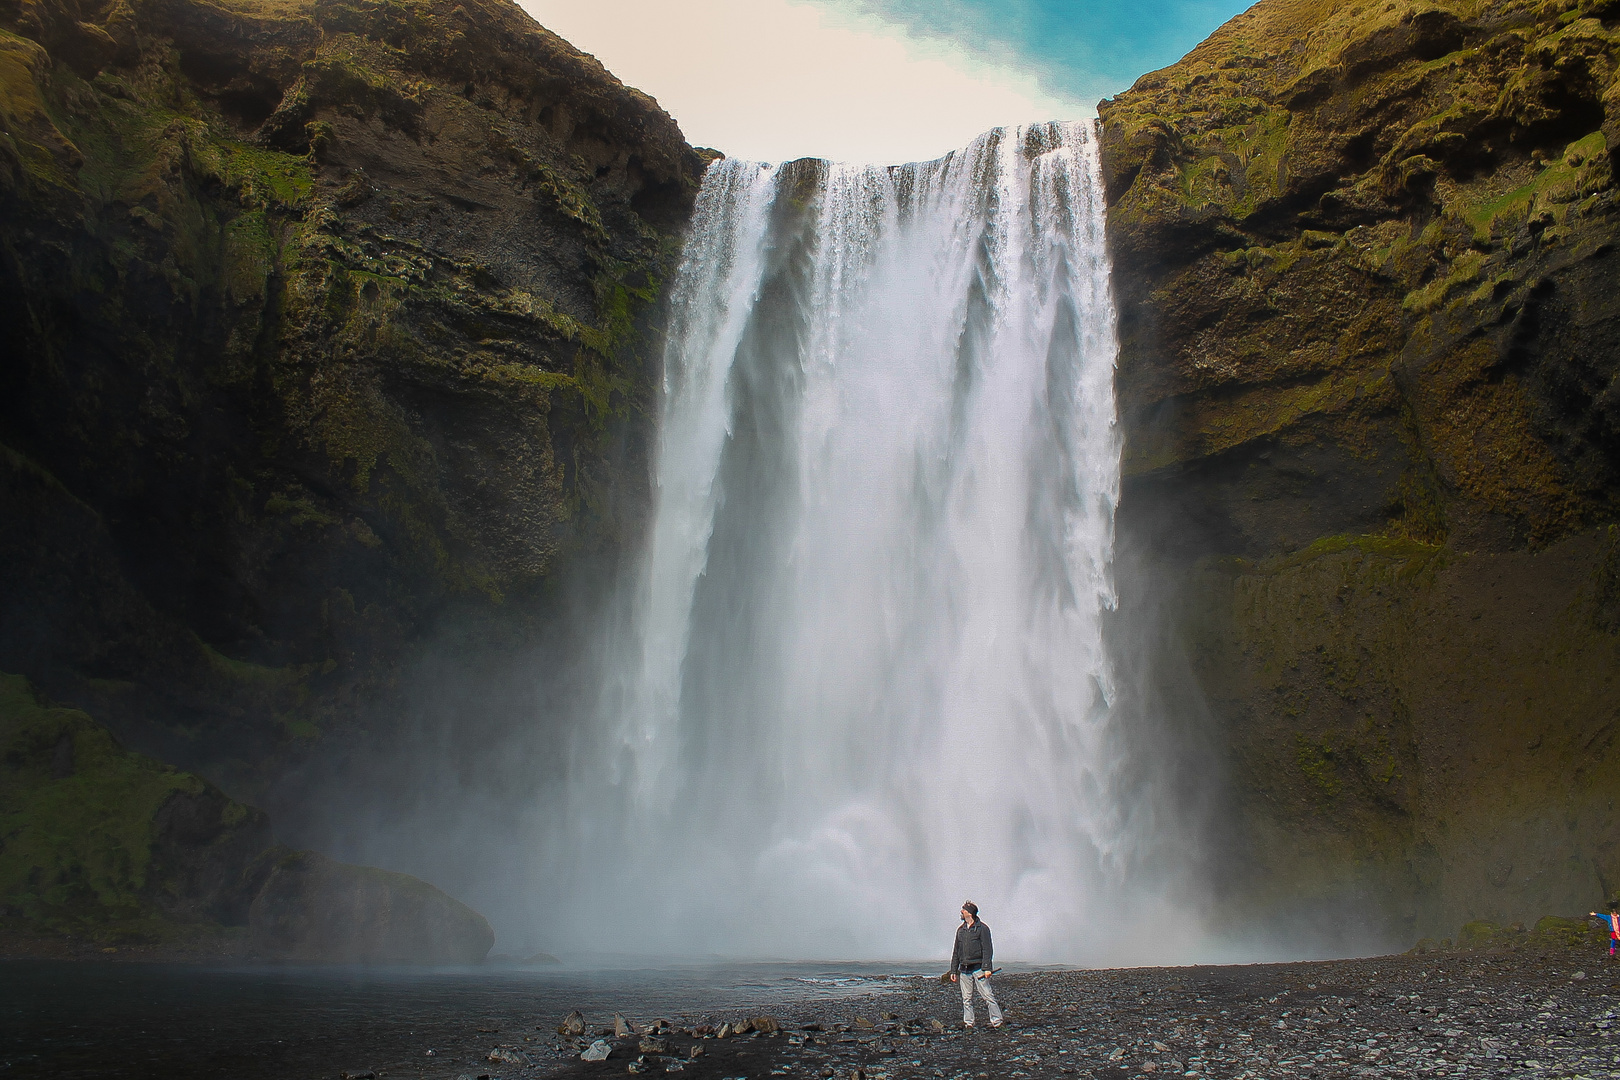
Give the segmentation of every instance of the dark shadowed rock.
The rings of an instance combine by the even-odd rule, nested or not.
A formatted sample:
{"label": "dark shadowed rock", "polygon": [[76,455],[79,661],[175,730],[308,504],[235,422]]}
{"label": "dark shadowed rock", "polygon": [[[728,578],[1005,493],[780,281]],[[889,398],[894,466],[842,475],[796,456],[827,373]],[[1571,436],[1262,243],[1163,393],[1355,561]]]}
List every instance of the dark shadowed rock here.
{"label": "dark shadowed rock", "polygon": [[648,336],[704,164],[663,110],[505,0],[268,0],[264,3],[29,1],[0,10],[0,321],[8,328],[0,391],[0,660],[61,698],[86,704],[132,745],[231,784],[257,785],[293,757],[335,745],[317,737],[356,724],[355,713],[387,687],[400,655],[448,605],[499,620],[572,558],[610,557],[638,527],[656,354]]}
{"label": "dark shadowed rock", "polygon": [[245,925],[251,900],[269,872],[270,825],[263,812],[236,802],[202,779],[123,749],[107,730],[82,711],[53,706],[20,676],[0,674],[0,841],[0,919],[9,931],[100,942],[221,944],[225,928]]}
{"label": "dark shadowed rock", "polygon": [[494,932],[483,916],[425,881],[401,873],[341,863],[313,852],[294,852],[279,859],[253,903],[249,921],[253,948],[262,955],[285,959],[328,962],[464,964],[482,962],[494,942]]}

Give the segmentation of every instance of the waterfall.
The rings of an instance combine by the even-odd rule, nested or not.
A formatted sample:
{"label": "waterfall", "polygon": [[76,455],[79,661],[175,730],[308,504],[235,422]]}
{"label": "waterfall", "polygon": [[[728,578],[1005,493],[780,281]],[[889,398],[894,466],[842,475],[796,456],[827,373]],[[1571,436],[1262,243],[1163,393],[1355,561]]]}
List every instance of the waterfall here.
{"label": "waterfall", "polygon": [[575,745],[569,805],[556,827],[579,847],[559,886],[559,917],[600,948],[742,956],[927,957],[947,949],[958,905],[973,898],[996,930],[999,954],[1054,960],[1098,956],[1114,929],[1133,849],[1102,622],[1115,603],[1110,570],[1120,462],[1113,389],[1116,346],[1095,126],[1055,123],[995,130],[939,161],[883,168],[804,160],[776,166],[724,159],[708,169],[671,301],[655,469],[655,513],[633,611],[598,725]]}

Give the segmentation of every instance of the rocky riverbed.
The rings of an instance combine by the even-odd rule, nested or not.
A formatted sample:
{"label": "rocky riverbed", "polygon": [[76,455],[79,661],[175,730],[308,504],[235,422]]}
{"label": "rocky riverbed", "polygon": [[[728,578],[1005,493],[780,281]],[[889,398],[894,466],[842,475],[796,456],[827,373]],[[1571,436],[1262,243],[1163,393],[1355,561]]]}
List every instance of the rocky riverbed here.
{"label": "rocky riverbed", "polygon": [[[1108,1078],[1157,1074],[1191,1077],[1492,1076],[1620,1077],[1620,965],[1590,952],[1412,955],[1305,963],[1025,973],[1001,977],[996,984],[1009,1020],[1002,1029],[962,1029],[956,987],[922,979],[861,999],[788,1010],[757,1024],[746,1012],[652,1020],[603,1036],[614,1018],[587,1017],[585,1033],[493,1049],[497,1061],[476,1076],[601,1076],[664,1071],[696,1078],[821,1077],[892,1080],[908,1077],[986,1078],[1065,1076]],[[609,1051],[605,1061],[581,1061],[577,1055],[592,1044]]]}
{"label": "rocky riverbed", "polygon": [[[1196,1076],[1225,1080],[1282,1077],[1620,1077],[1620,966],[1586,944],[1569,948],[1464,951],[1307,963],[1004,973],[996,978],[1008,1025],[963,1031],[956,988],[875,965],[728,965],[620,971],[490,965],[445,970],[18,962],[0,962],[0,1075],[9,1080],[338,1080],[544,1080],[678,1071],[683,1080],[762,1080],[767,1077],[986,1080],[1016,1077]],[[608,1055],[593,1063],[579,1055],[597,1043]],[[572,1035],[556,1030],[577,1009]]]}

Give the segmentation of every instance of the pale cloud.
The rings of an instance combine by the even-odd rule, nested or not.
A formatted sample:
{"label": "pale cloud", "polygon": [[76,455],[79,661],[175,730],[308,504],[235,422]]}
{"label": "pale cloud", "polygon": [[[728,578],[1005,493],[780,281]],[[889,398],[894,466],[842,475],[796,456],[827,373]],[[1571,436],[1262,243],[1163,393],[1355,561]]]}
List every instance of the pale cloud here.
{"label": "pale cloud", "polygon": [[813,156],[849,161],[890,163],[935,158],[994,126],[1091,115],[1091,108],[1044,93],[1012,56],[975,56],[949,43],[916,40],[891,23],[827,6],[766,0],[518,0],[543,25],[593,55],[624,82],[653,96],[680,124],[689,141],[747,159],[774,161]]}

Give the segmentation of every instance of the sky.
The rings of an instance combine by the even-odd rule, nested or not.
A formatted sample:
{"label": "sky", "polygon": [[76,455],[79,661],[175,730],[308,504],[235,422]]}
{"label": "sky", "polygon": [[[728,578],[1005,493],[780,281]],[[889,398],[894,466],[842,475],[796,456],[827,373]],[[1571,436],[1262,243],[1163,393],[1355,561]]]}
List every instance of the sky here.
{"label": "sky", "polygon": [[1249,5],[1245,0],[649,0],[518,0],[539,22],[598,59],[622,81],[651,95],[676,119],[689,141],[737,157],[771,162],[812,155],[845,161],[891,163],[937,157],[996,125],[1092,116],[1098,99],[1126,89],[1139,75],[1174,62],[1225,21]]}

